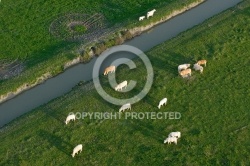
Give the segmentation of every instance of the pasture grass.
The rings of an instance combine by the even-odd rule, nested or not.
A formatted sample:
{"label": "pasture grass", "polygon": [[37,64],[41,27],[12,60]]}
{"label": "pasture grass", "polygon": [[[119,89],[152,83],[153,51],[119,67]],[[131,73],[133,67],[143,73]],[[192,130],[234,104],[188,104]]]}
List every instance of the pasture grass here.
{"label": "pasture grass", "polygon": [[[141,112],[180,112],[182,116],[180,120],[160,119],[131,119],[103,120],[86,118],[78,120],[74,123],[70,123],[66,126],[64,121],[69,112],[118,112],[119,107],[106,102],[96,91],[91,82],[74,87],[71,92],[52,101],[18,118],[0,130],[1,147],[0,152],[0,165],[193,165],[248,165],[250,156],[249,109],[250,90],[248,73],[250,45],[249,30],[250,20],[249,15],[250,7],[249,3],[242,7],[235,7],[181,34],[177,37],[158,46],[146,53],[151,61],[154,69],[154,83],[148,95],[142,100],[132,106],[132,111]],[[125,66],[118,67],[116,74],[118,82],[122,80],[136,80],[138,84],[135,89],[128,93],[119,93],[110,88],[106,77],[102,76],[101,81],[104,88],[111,95],[120,98],[126,98],[138,93],[144,85],[147,71],[140,60],[135,60],[137,68],[131,71]],[[203,74],[193,71],[192,79],[186,80],[177,75],[177,65],[184,63],[193,63],[200,59],[207,59],[208,62]],[[178,145],[167,145],[162,142],[171,131],[180,131],[183,135],[178,141]],[[73,159],[70,154],[75,146],[83,143],[83,152]],[[163,97],[168,97],[168,104],[160,110],[156,107]]]}
{"label": "pasture grass", "polygon": [[81,25],[76,25],[73,29],[74,31],[79,32],[84,32],[82,33],[86,32],[87,28],[85,26]]}
{"label": "pasture grass", "polygon": [[[188,4],[198,0],[187,0],[184,2],[181,0],[169,0],[165,1],[157,0],[140,0],[142,1],[128,0],[123,1],[115,0],[105,1],[99,0],[95,1],[85,0],[73,0],[69,1],[65,0],[59,1],[54,0],[50,1],[38,0],[34,1],[24,0],[17,2],[13,0],[10,0],[1,2],[0,7],[0,21],[1,19],[0,34],[0,59],[6,59],[9,61],[13,61],[17,59],[25,65],[24,71],[18,76],[4,80],[0,80],[0,95],[2,95],[15,90],[23,84],[35,82],[36,78],[41,76],[43,74],[49,72],[55,75],[63,71],[63,65],[70,60],[79,56],[79,52],[74,51],[84,43],[80,42],[81,43],[63,41],[50,34],[49,29],[52,22],[62,16],[72,13],[76,13],[92,15],[99,13],[103,15],[108,22],[110,26],[117,24],[137,26],[138,24],[138,17],[145,14],[148,10],[155,8],[157,9],[164,8],[165,13],[161,11],[157,14],[162,15],[168,13],[175,9],[178,9]],[[140,24],[146,24],[157,18],[145,20],[145,22]],[[80,29],[81,32],[84,29]]]}

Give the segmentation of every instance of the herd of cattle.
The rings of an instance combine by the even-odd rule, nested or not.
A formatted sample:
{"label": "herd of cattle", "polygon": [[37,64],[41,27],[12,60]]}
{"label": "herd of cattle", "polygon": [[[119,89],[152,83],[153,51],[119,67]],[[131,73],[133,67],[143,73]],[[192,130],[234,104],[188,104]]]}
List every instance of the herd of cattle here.
{"label": "herd of cattle", "polygon": [[[191,70],[189,67],[192,65],[188,64],[183,64],[178,66],[178,73],[184,78],[191,76]],[[176,144],[177,144],[177,139],[181,137],[181,133],[178,131],[176,132],[171,132],[168,136],[164,141],[164,143],[166,143],[171,144],[172,142]],[[207,61],[205,60],[199,60],[198,62],[193,65],[193,69],[200,72],[201,73],[203,72],[203,68],[201,65],[207,66],[206,65]],[[116,66],[108,66],[104,71],[104,75],[108,75],[110,73],[114,73],[116,69]],[[115,87],[115,91],[121,91],[122,89],[127,87],[127,83],[128,83],[126,80],[119,84]],[[72,157],[74,157],[76,153],[77,154],[82,151],[82,144],[78,144],[73,150]],[[122,105],[120,109],[119,108],[119,112],[123,112],[128,109],[129,110],[131,110],[131,104],[129,103]],[[70,114],[72,115],[68,115],[65,122],[66,124],[67,125],[71,120],[75,121],[76,117],[74,114]],[[159,103],[157,107],[160,109],[162,105],[163,106],[167,104],[167,98],[163,98]]]}
{"label": "herd of cattle", "polygon": [[[189,67],[192,65],[188,64],[183,64],[178,66],[178,71],[180,75],[184,78],[185,78],[189,76],[191,76],[191,69]],[[205,60],[199,60],[198,62],[194,64],[193,69],[196,71],[200,71],[200,73],[203,73],[203,67],[201,65],[207,66],[206,65],[207,61]]]}
{"label": "herd of cattle", "polygon": [[[192,65],[190,64],[183,64],[178,66],[178,74],[184,78],[191,76],[191,70],[189,67]],[[173,143],[177,144],[177,139],[180,138],[181,134],[178,130],[177,132],[171,132],[168,136],[164,141],[164,143],[168,143],[169,144],[173,142]],[[207,61],[205,60],[199,60],[198,62],[194,64],[193,69],[196,71],[200,71],[200,73],[203,73],[203,68],[201,65],[207,66],[206,65]],[[126,80],[122,82],[115,87],[115,91],[121,91],[122,89],[127,87],[128,82]],[[110,73],[114,73],[116,69],[116,66],[110,66],[106,68],[104,72],[104,75],[106,75]],[[73,150],[72,157],[79,153],[77,152],[82,152],[82,144],[78,144]],[[131,110],[131,104],[129,103],[122,105],[120,109],[119,108],[119,112],[123,112],[128,109]],[[70,114],[72,115],[68,115],[65,122],[67,126],[67,124],[72,120],[75,121],[76,118],[74,114]],[[158,107],[160,110],[161,106],[168,104],[167,103],[167,98],[164,98],[159,102]],[[155,11],[157,11],[154,9],[148,12],[147,13],[147,19],[153,16]],[[141,16],[140,18],[139,16],[139,21],[141,21],[145,19],[145,16]]]}

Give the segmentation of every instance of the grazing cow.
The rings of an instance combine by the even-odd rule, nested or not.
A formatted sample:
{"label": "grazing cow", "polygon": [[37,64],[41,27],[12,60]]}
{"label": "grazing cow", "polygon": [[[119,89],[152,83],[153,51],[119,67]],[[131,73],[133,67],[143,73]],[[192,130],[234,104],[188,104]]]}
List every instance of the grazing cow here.
{"label": "grazing cow", "polygon": [[178,132],[172,132],[167,136],[169,137],[173,137],[180,138],[181,136],[181,132],[177,131]]}
{"label": "grazing cow", "polygon": [[200,60],[196,63],[199,65],[203,65],[203,63],[205,67],[207,62],[206,60]]}
{"label": "grazing cow", "polygon": [[186,69],[179,72],[179,73],[183,78],[187,76],[187,75],[191,76],[191,69]]}
{"label": "grazing cow", "polygon": [[197,64],[194,64],[193,68],[196,72],[197,71],[199,70],[201,74],[203,71],[203,67],[196,63]]}
{"label": "grazing cow", "polygon": [[82,150],[82,144],[77,145],[73,150],[73,153],[71,154],[74,159],[75,154],[78,154],[79,150],[81,154]]}
{"label": "grazing cow", "polygon": [[139,16],[139,21],[141,21],[145,19],[145,16],[141,16],[140,18]]}
{"label": "grazing cow", "polygon": [[127,86],[127,81],[123,81],[123,82],[119,84],[115,87],[115,91],[117,91],[122,90],[125,86],[125,90]]}
{"label": "grazing cow", "polygon": [[126,110],[127,109],[131,110],[131,104],[129,103],[125,104],[119,109],[119,112],[122,112]]}
{"label": "grazing cow", "polygon": [[171,144],[173,141],[176,145],[177,143],[177,138],[175,137],[169,137],[165,139],[164,142],[165,143]]}
{"label": "grazing cow", "polygon": [[159,103],[158,108],[161,109],[159,108],[165,104],[166,106],[167,102],[167,98],[163,98]]}
{"label": "grazing cow", "polygon": [[115,72],[115,68],[117,67],[114,66],[110,66],[106,68],[104,72],[104,75],[107,75],[110,71],[111,73]]}
{"label": "grazing cow", "polygon": [[184,70],[190,67],[190,64],[181,64],[183,65],[179,65],[178,68],[178,72],[181,72],[179,71]]}
{"label": "grazing cow", "polygon": [[153,16],[155,11],[157,10],[154,9],[148,12],[147,13],[147,19],[152,16]]}
{"label": "grazing cow", "polygon": [[68,115],[65,122],[66,124],[66,125],[70,122],[68,121],[74,120],[74,122],[76,118],[74,114],[70,114],[72,115]]}

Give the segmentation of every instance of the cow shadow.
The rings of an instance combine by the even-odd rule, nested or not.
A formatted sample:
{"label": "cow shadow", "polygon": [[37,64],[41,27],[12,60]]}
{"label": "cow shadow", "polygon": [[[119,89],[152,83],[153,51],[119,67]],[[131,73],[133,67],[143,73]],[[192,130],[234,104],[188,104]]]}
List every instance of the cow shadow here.
{"label": "cow shadow", "polygon": [[180,64],[184,64],[189,63],[187,64],[192,64],[196,61],[191,57],[188,57],[181,54],[170,51],[168,51],[165,53],[169,56],[164,57],[164,59],[160,57],[153,57],[154,59],[153,63],[152,61],[153,68],[156,68],[160,70],[164,69],[167,72],[175,76],[179,75],[178,71],[178,67]]}
{"label": "cow shadow", "polygon": [[[64,125],[65,124],[64,120],[67,118],[63,115],[63,114],[56,111],[56,110],[51,109],[47,109],[43,112],[48,116],[51,117],[56,120],[61,124]],[[71,110],[70,112],[72,112]],[[64,117],[65,119],[63,119]]]}
{"label": "cow shadow", "polygon": [[156,102],[158,101],[154,100],[156,99],[148,95],[147,95],[141,100],[146,103],[152,107],[154,108],[155,107],[156,108],[158,103]]}
{"label": "cow shadow", "polygon": [[[115,105],[105,100],[102,96],[98,94],[99,95],[95,95],[94,98],[98,101],[102,103],[102,105],[104,105],[108,106],[108,108],[112,109],[110,110],[115,110],[120,109],[117,107],[121,107],[116,105]],[[97,110],[99,106],[98,105],[97,103],[96,106]],[[108,95],[113,96],[111,94]]]}
{"label": "cow shadow", "polygon": [[154,139],[158,142],[162,143],[165,138],[160,132],[156,131],[154,131],[154,129],[152,125],[151,126],[147,125],[150,123],[145,123],[145,120],[137,119],[133,119],[135,120],[128,120],[129,127],[134,129],[135,130],[140,131],[144,136],[149,137]]}
{"label": "cow shadow", "polygon": [[52,134],[44,130],[40,130],[39,129],[38,134],[43,140],[47,140],[51,145],[52,146],[54,146],[59,150],[67,155],[71,154],[71,147],[73,147],[72,145],[65,141],[60,137]]}
{"label": "cow shadow", "polygon": [[155,107],[156,100],[148,94],[149,92],[150,94],[150,89],[149,91],[147,94],[141,91],[143,90],[139,88],[134,88],[133,90],[134,94],[138,95],[140,92],[141,94],[142,95],[138,96],[138,101],[136,104],[138,103],[139,104],[142,104],[140,103],[139,103],[138,102],[142,102],[145,103],[146,103],[152,107]]}

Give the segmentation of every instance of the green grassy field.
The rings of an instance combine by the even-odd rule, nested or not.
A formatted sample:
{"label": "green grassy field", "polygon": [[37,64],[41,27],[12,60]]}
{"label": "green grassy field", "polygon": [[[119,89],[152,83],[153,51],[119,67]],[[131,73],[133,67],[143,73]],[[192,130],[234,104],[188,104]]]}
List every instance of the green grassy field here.
{"label": "green grassy field", "polygon": [[[184,33],[173,39],[158,46],[146,53],[151,61],[154,69],[154,83],[148,95],[142,100],[132,106],[132,111],[141,112],[180,112],[182,116],[180,120],[128,119],[111,120],[81,119],[66,126],[64,120],[69,112],[118,112],[119,107],[108,103],[99,96],[91,83],[84,86],[77,86],[69,93],[50,102],[19,118],[0,130],[1,147],[0,152],[0,165],[192,165],[249,165],[250,147],[249,119],[250,115],[249,111],[250,105],[249,101],[250,93],[248,70],[250,62],[249,54],[250,50],[250,17],[250,7],[249,3],[227,11]],[[139,83],[134,90],[128,93],[122,94],[115,92],[110,88],[106,77],[102,77],[102,83],[108,93],[119,98],[129,97],[139,92],[145,81],[145,69],[141,61],[136,60],[137,68],[131,71],[125,66],[119,67],[117,71],[117,80],[135,80]],[[177,74],[177,65],[184,63],[193,63],[199,59],[209,60],[203,74],[193,71],[191,80],[184,80]],[[180,131],[183,135],[178,141],[178,145],[167,145],[162,142],[171,131]],[[75,145],[83,143],[83,152],[73,159],[70,154]],[[169,103],[159,111],[157,107],[159,100],[166,96]]]}
{"label": "green grassy field", "polygon": [[[59,2],[54,0],[49,2],[42,0],[31,1],[29,0],[25,0],[17,2],[13,0],[0,2],[0,21],[1,19],[0,34],[0,60],[12,61],[18,59],[19,62],[24,64],[24,71],[16,77],[5,80],[0,80],[0,95],[6,94],[7,92],[16,90],[17,88],[26,83],[34,83],[37,77],[39,77],[43,74],[49,72],[55,75],[63,71],[63,65],[68,61],[80,55],[76,51],[75,53],[76,48],[80,47],[82,43],[63,41],[59,38],[56,38],[50,34],[49,29],[52,22],[57,19],[68,14],[74,13],[94,15],[95,13],[99,13],[103,15],[111,27],[114,24],[121,23],[125,25],[135,26],[138,25],[138,17],[153,8],[159,9],[158,16],[152,20],[159,18],[160,15],[168,13],[175,9],[176,9],[195,1],[197,0],[188,0],[184,2],[180,0],[168,0],[164,2],[158,0],[124,1],[112,0],[107,2],[100,0],[94,2],[89,0],[80,1],[76,0],[68,1],[64,0]],[[143,24],[150,22],[148,19]]]}

